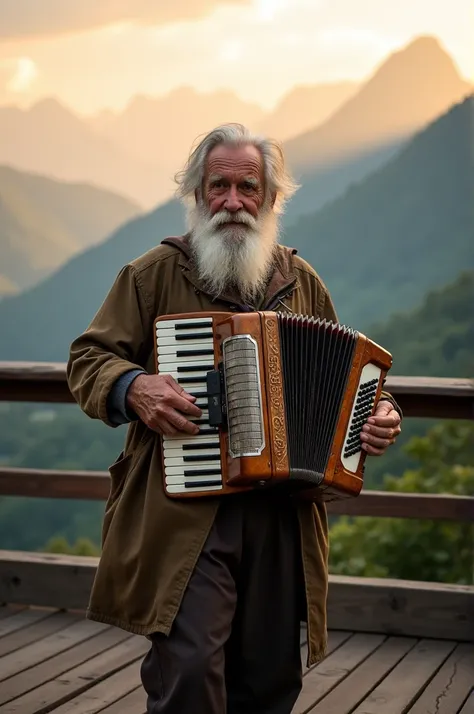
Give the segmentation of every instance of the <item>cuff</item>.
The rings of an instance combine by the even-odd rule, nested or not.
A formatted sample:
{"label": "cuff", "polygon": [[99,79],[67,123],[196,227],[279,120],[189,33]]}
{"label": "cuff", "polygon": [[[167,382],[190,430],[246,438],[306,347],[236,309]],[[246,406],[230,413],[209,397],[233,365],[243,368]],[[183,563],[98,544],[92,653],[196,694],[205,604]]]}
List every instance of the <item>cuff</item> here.
{"label": "cuff", "polygon": [[134,369],[128,371],[120,376],[114,384],[110,392],[107,402],[107,411],[110,422],[115,426],[125,424],[138,419],[134,411],[127,406],[126,397],[129,387],[137,376],[146,372],[140,369]]}

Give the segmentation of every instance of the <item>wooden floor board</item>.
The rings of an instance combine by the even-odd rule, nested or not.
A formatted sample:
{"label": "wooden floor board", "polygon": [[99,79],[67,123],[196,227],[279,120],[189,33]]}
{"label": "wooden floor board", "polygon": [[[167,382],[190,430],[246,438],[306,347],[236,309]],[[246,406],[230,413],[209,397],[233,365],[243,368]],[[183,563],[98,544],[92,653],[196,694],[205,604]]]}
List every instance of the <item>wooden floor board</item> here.
{"label": "wooden floor board", "polygon": [[146,714],[146,695],[141,685],[139,687],[128,694],[125,697],[101,710],[99,714]]}
{"label": "wooden floor board", "polygon": [[323,661],[308,671],[303,679],[303,687],[293,710],[293,714],[305,714],[312,709],[314,705],[330,691],[375,650],[383,643],[385,636],[373,634],[355,634],[333,652],[327,655]]}
{"label": "wooden floor board", "polygon": [[[21,672],[1,683],[0,688],[0,705],[23,696],[23,706],[29,706],[28,699],[24,697],[27,693],[46,685],[50,681],[61,677],[65,679],[65,674],[86,662],[96,662],[95,657],[100,654],[131,637],[130,633],[111,627],[98,633],[93,637],[58,655],[43,662],[40,662],[25,673]],[[37,695],[32,695],[33,699]]]}
{"label": "wooden floor board", "polygon": [[457,714],[462,706],[474,684],[474,645],[464,644],[459,644],[454,650],[417,701],[409,710],[409,714],[424,714],[431,711],[441,714]]}
{"label": "wooden floor board", "polygon": [[[96,687],[103,681],[107,682],[107,687],[113,691],[123,672],[132,662],[134,671],[138,671],[138,664],[136,660],[140,660],[148,648],[146,639],[136,636],[132,636],[90,659],[37,687],[23,696],[13,700],[0,709],[1,714],[39,714],[46,711],[54,711],[58,708],[62,711],[71,711],[66,708],[68,701],[75,701],[74,707],[80,705],[76,702],[90,701],[94,695],[86,695],[89,690],[96,691]],[[116,699],[110,699],[109,704],[128,692],[121,690],[122,694],[117,694]],[[75,713],[83,710],[72,708]],[[112,691],[111,695],[115,696],[116,692]],[[137,681],[135,687],[141,682]]]}
{"label": "wooden floor board", "polygon": [[[83,613],[25,609],[0,608],[0,714],[146,714],[146,696],[140,681],[140,664],[150,645],[148,640],[120,629],[85,619]],[[474,714],[474,644],[372,633],[354,633],[347,631],[329,631],[326,657],[318,664],[306,668],[307,648],[307,628],[302,627],[300,636],[303,673],[303,687],[292,714],[438,714]]]}
{"label": "wooden floor board", "polygon": [[0,621],[0,639],[15,632],[47,618],[52,616],[55,612],[52,610],[32,609],[26,608],[24,610],[14,613]]}
{"label": "wooden floor board", "polygon": [[30,645],[21,648],[8,655],[0,658],[0,682],[17,673],[28,669],[38,663],[65,651],[92,636],[107,626],[87,620],[78,616],[75,622],[61,631],[54,633]]}
{"label": "wooden floor board", "polygon": [[352,713],[357,714],[405,714],[410,706],[424,689],[455,648],[455,643],[449,641],[421,640],[401,661],[390,673]]}
{"label": "wooden floor board", "polygon": [[70,613],[60,612],[53,612],[31,624],[14,631],[0,638],[0,657],[33,643],[47,636],[65,628],[77,620],[77,616]]}
{"label": "wooden floor board", "polygon": [[405,637],[389,637],[353,671],[346,677],[326,696],[314,707],[310,709],[310,714],[349,714],[387,675],[417,643],[417,639]]}

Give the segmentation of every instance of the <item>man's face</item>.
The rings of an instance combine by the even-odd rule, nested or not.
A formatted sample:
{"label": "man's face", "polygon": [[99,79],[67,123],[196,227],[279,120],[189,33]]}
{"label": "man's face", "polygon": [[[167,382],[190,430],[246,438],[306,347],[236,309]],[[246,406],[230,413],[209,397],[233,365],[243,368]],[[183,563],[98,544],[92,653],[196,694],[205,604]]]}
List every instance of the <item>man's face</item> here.
{"label": "man's face", "polygon": [[[256,219],[264,202],[263,162],[259,151],[253,146],[232,147],[223,145],[218,145],[209,154],[204,178],[203,195],[204,202],[208,209],[210,216],[223,211],[233,214],[244,211]],[[231,220],[227,225],[232,225]]]}

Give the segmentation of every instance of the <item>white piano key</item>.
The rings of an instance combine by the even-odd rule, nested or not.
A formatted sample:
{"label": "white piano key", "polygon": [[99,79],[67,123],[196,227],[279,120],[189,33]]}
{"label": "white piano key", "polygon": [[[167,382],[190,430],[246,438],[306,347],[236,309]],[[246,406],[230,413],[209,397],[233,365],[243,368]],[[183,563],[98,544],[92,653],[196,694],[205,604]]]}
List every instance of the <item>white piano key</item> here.
{"label": "white piano key", "polygon": [[[181,467],[181,472],[191,466],[195,465],[204,467],[221,467],[220,456],[220,452],[218,451],[214,460],[206,458],[206,461],[185,461],[183,457],[192,458],[186,451],[181,456],[165,457],[164,461],[165,473],[168,473],[169,467],[180,466]],[[200,457],[205,455],[207,458],[213,454],[209,454],[199,454]]]}
{"label": "white piano key", "polygon": [[165,449],[172,445],[176,448],[185,444],[196,443],[214,443],[219,436],[218,430],[215,434],[204,435],[188,436],[178,435],[175,437],[168,436],[163,438],[163,445]]}
{"label": "white piano key", "polygon": [[171,484],[166,486],[167,492],[171,494],[183,493],[211,491],[217,491],[222,490],[222,482],[213,486],[208,486],[194,487],[186,488],[184,484],[181,483],[177,484]]}
{"label": "white piano key", "polygon": [[184,456],[188,458],[208,456],[214,457],[219,456],[220,458],[220,449],[218,448],[201,449],[193,450],[183,450],[181,446],[181,448],[171,449],[164,449],[164,456],[165,460],[171,458],[183,458]]}
{"label": "white piano key", "polygon": [[198,477],[198,476],[187,479],[180,472],[175,474],[166,474],[165,479],[165,484],[177,484],[181,483],[183,484],[187,483],[192,484],[194,480],[196,482],[201,481],[212,482],[217,483],[222,482],[222,478],[221,474],[209,475]]}
{"label": "white piano key", "polygon": [[202,315],[198,317],[189,318],[185,316],[182,316],[176,319],[160,320],[156,321],[156,325],[164,328],[168,328],[173,327],[178,324],[183,325],[181,324],[191,325],[195,326],[198,323],[212,323],[213,319],[214,318]]}
{"label": "white piano key", "polygon": [[[158,355],[173,354],[179,361],[179,357],[176,352],[195,352],[202,349],[209,349],[213,348],[214,343],[212,339],[204,339],[200,341],[195,340],[177,343],[175,340],[173,343],[161,343],[157,341]],[[204,355],[196,355],[196,357],[201,357]]]}

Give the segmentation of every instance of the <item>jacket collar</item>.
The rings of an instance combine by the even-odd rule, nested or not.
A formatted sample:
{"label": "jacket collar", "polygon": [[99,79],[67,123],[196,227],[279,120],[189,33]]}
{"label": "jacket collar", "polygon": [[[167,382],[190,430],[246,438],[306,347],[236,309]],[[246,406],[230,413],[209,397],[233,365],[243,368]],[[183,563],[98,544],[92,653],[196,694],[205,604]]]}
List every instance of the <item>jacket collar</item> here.
{"label": "jacket collar", "polygon": [[[291,292],[295,286],[296,280],[293,264],[293,256],[297,253],[297,249],[278,245],[273,273],[267,286],[261,310],[274,310],[278,304],[279,299]],[[180,251],[179,264],[185,276],[193,285],[195,290],[208,294],[198,276],[189,244],[189,233],[182,236],[172,236],[164,239],[161,244],[172,245]],[[219,296],[219,300],[230,304],[242,311],[250,311],[249,307],[241,303],[238,295],[231,292]],[[217,298],[210,297],[213,301]]]}

